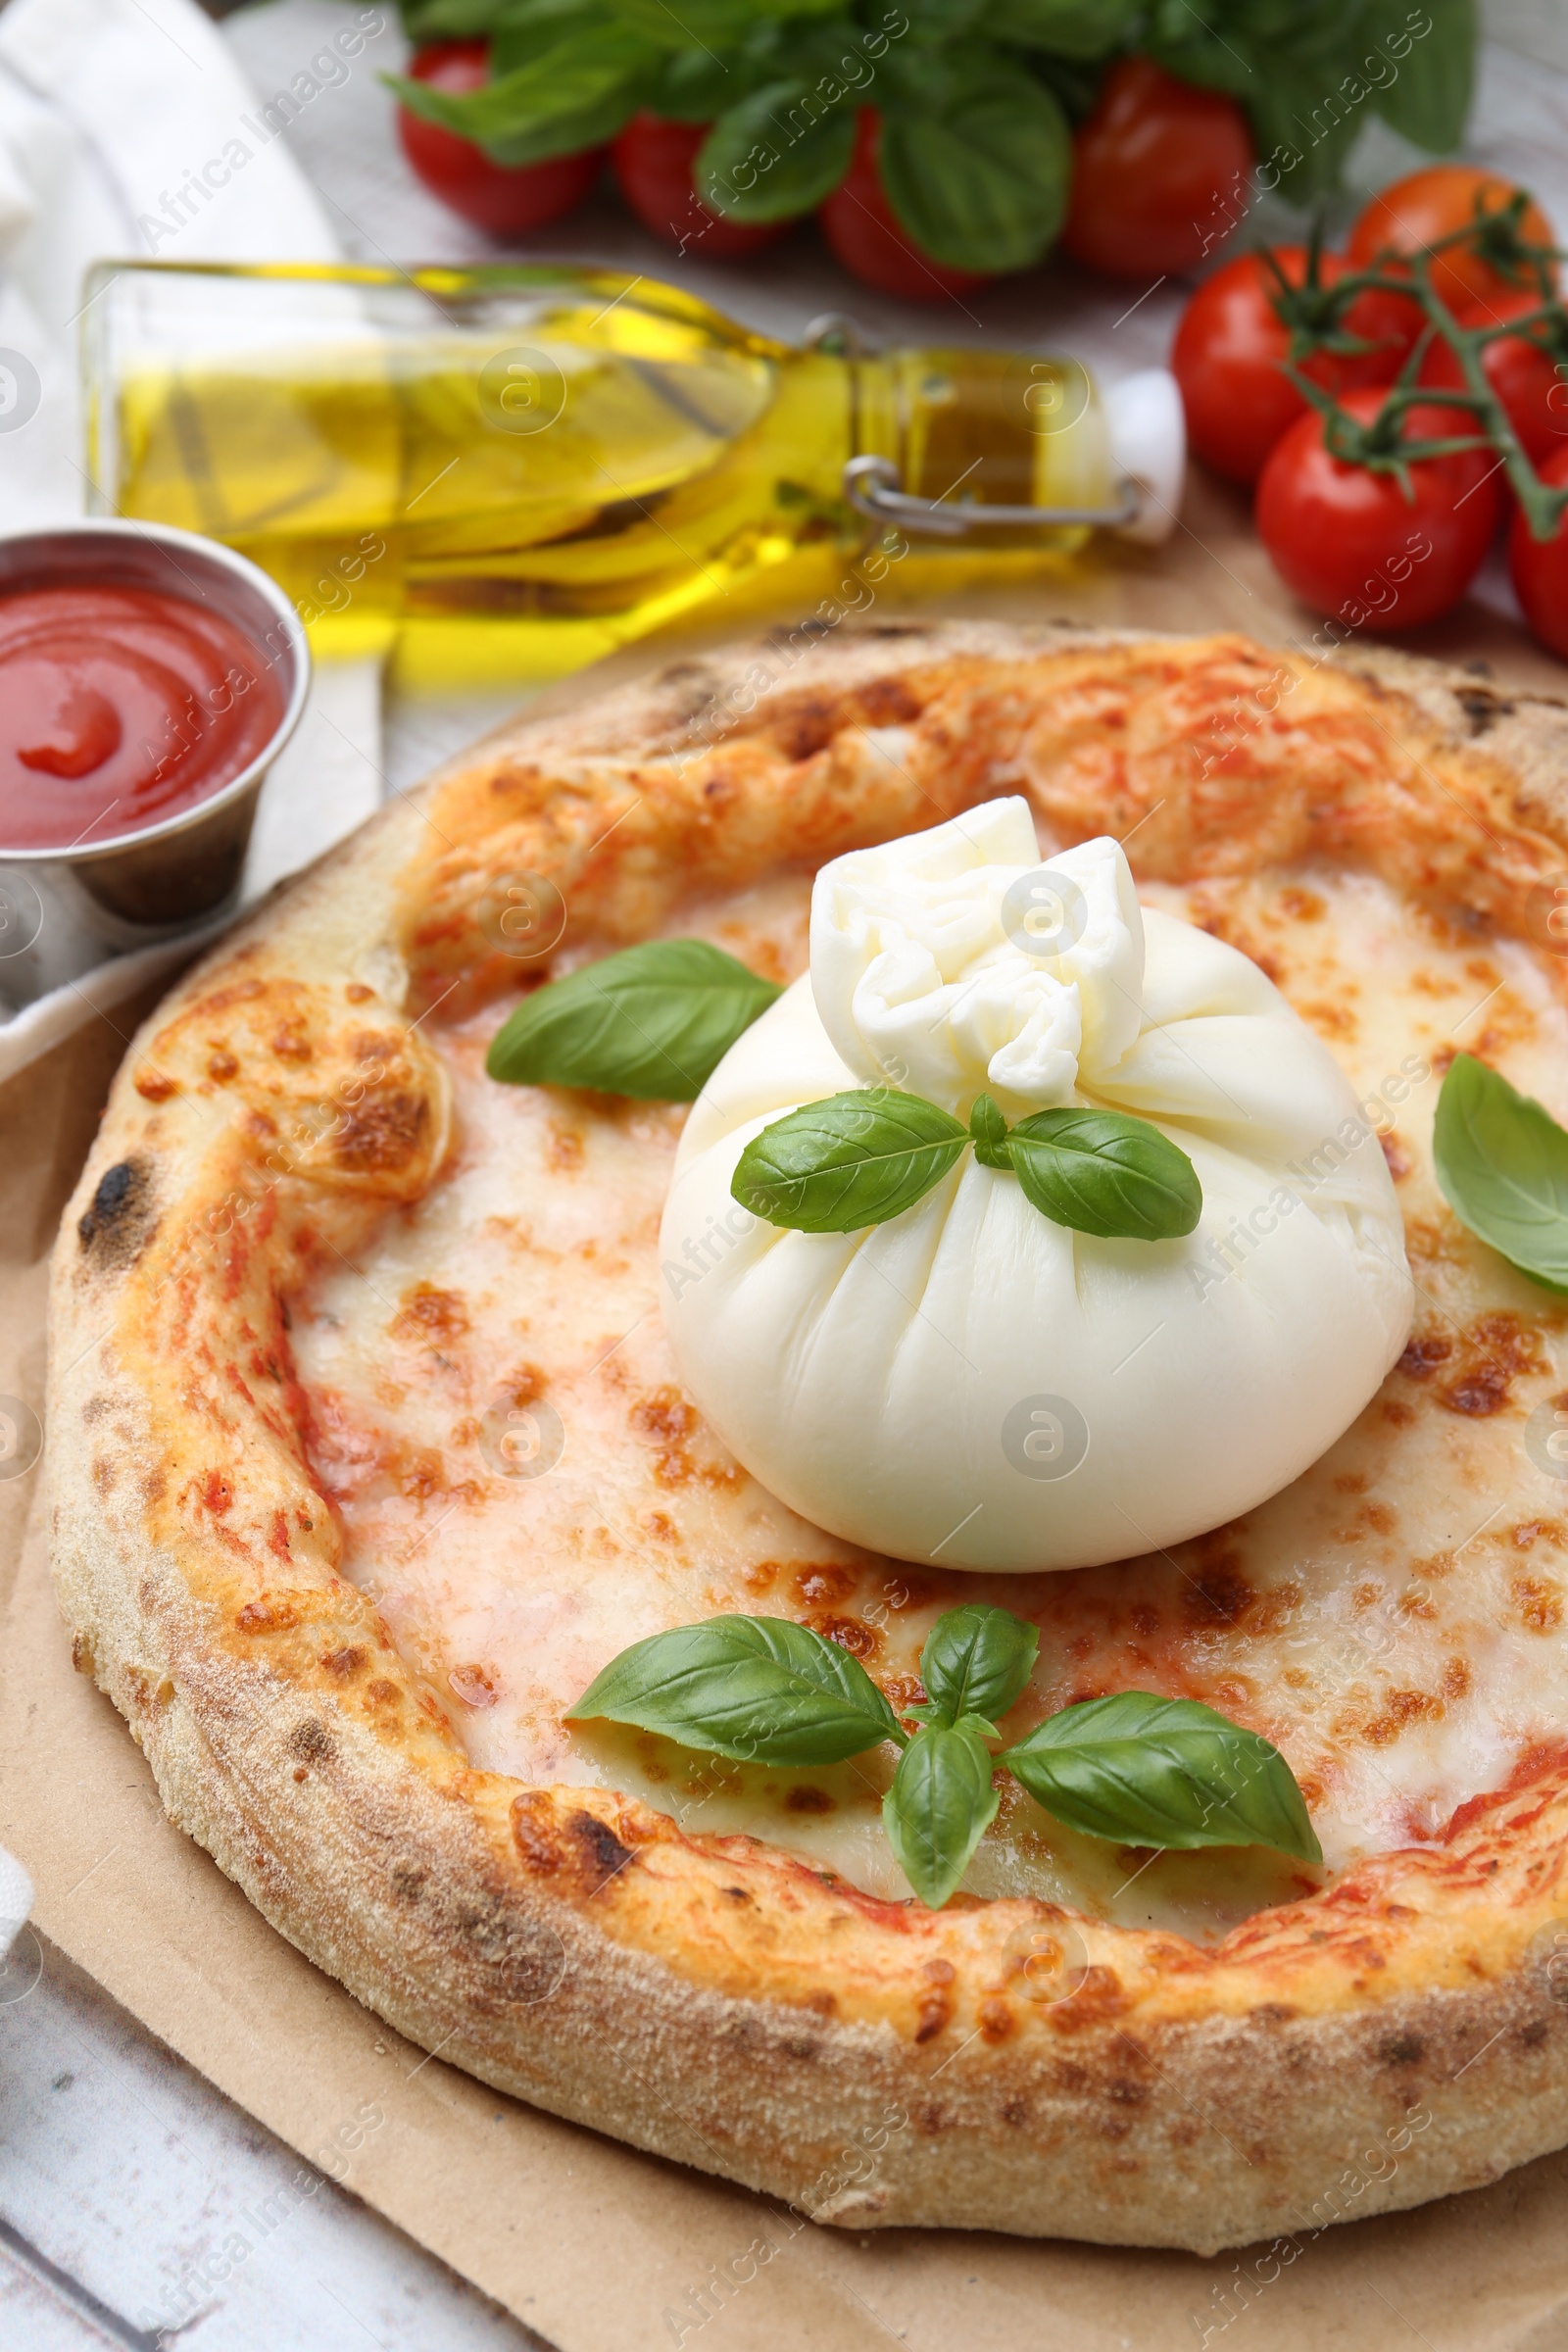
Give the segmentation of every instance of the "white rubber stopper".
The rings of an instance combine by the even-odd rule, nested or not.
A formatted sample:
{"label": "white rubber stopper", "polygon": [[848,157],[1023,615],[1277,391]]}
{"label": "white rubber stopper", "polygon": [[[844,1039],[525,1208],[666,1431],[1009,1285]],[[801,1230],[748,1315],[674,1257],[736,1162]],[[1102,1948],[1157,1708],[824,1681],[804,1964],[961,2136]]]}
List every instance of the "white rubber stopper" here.
{"label": "white rubber stopper", "polygon": [[1141,491],[1141,511],[1135,520],[1117,527],[1116,536],[1151,546],[1163,542],[1175,527],[1184,482],[1186,456],[1185,416],[1179,388],[1173,374],[1165,368],[1150,368],[1135,373],[1105,388],[1102,394],[1114,474],[1131,478]]}

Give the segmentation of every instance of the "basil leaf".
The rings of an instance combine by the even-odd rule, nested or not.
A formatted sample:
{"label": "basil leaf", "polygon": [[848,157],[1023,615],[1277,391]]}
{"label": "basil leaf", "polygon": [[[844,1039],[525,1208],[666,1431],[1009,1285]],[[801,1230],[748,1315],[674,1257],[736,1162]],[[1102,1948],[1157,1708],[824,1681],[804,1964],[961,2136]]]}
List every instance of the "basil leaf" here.
{"label": "basil leaf", "polygon": [[706,124],[732,105],[755,77],[747,74],[738,50],[715,53],[694,49],[668,53],[649,95],[649,110],[663,119]]}
{"label": "basil leaf", "polygon": [[[1370,113],[1381,111],[1412,139],[1446,148],[1457,138],[1472,68],[1474,36],[1469,0],[1438,0],[1425,11],[1430,30],[1412,39],[1412,13],[1402,0],[1370,0],[1359,9],[1352,0],[1213,0],[1197,12],[1186,0],[1153,0],[1137,45],[1181,79],[1227,92],[1247,109],[1259,156],[1278,165],[1283,198],[1299,207],[1338,187],[1347,157]],[[1223,204],[1215,214],[1215,236],[1224,232],[1228,215]]]}
{"label": "basil leaf", "polygon": [[1054,241],[1064,218],[1072,155],[1069,127],[1056,98],[1026,71],[997,59],[964,72],[924,74],[917,90],[906,77],[904,94],[884,112],[878,166],[889,204],[905,230],[923,253],[946,266],[996,272],[1023,269],[1038,261]]}
{"label": "basil leaf", "polygon": [[836,13],[842,0],[678,0],[673,8],[662,0],[608,0],[616,17],[667,49],[717,48],[738,43],[751,31],[760,18],[797,19]]}
{"label": "basil leaf", "polygon": [[489,69],[492,84],[548,55],[564,41],[602,30],[612,23],[604,0],[508,0],[490,33]]}
{"label": "basil leaf", "polygon": [[489,1076],[506,1083],[577,1087],[669,1102],[694,1100],[731,1045],[783,992],[706,941],[677,940],[644,943],[549,983],[518,1004],[492,1042],[485,1064]]}
{"label": "basil leaf", "polygon": [[1518,1093],[1502,1075],[1467,1054],[1452,1062],[1441,1090],[1435,1120],[1434,1154],[1439,1186],[1460,1221],[1529,1277],[1553,1290],[1568,1290],[1568,1136],[1538,1101]]}
{"label": "basil leaf", "polygon": [[496,162],[510,168],[547,159],[611,139],[637,109],[662,52],[638,33],[607,21],[576,25],[521,64],[473,93],[453,96],[416,78],[383,75],[405,107],[477,144]]}
{"label": "basil leaf", "polygon": [[1140,0],[990,0],[985,11],[985,32],[991,40],[1033,47],[1075,59],[1099,59],[1122,44],[1140,11]]}
{"label": "basil leaf", "polygon": [[1037,1656],[1040,1636],[1037,1627],[1004,1609],[982,1603],[966,1603],[938,1618],[924,1644],[919,1669],[935,1721],[951,1725],[967,1715],[989,1721],[1005,1713],[1026,1687]]}
{"label": "basil leaf", "polygon": [[743,1150],[732,1181],[731,1194],[744,1206],[772,1224],[799,1231],[852,1233],[891,1219],[919,1200],[951,1170],[969,1142],[968,1131],[941,1108],[911,1095],[880,1089],[843,1093],[798,1109],[768,1126]]}
{"label": "basil leaf", "polygon": [[992,1784],[993,1763],[978,1730],[968,1721],[952,1726],[927,1726],[918,1731],[904,1751],[882,1808],[885,1827],[897,1858],[921,1901],[934,1910],[941,1908],[956,1889],[984,1832],[997,1813],[999,1800]]}
{"label": "basil leaf", "polygon": [[990,16],[990,0],[906,0],[900,12],[906,18],[910,34],[918,42],[946,42],[968,29],[983,10]]}
{"label": "basil leaf", "polygon": [[1057,1107],[1033,1114],[1011,1129],[1005,1147],[1026,1198],[1054,1222],[1098,1237],[1155,1241],[1180,1237],[1194,1230],[1201,1212],[1201,1188],[1190,1158],[1149,1122],[1116,1111]]}
{"label": "basil leaf", "polygon": [[567,1712],[567,1720],[609,1720],[659,1733],[683,1744],[739,1760],[784,1767],[835,1764],[903,1733],[888,1701],[853,1655],[791,1620],[728,1615],[644,1639],[617,1655]]}
{"label": "basil leaf", "polygon": [[980,1095],[971,1107],[970,1132],[974,1144],[976,1159],[981,1165],[1010,1171],[1012,1163],[1006,1150],[1007,1127],[1001,1110],[989,1096]]}
{"label": "basil leaf", "polygon": [[413,46],[448,39],[477,37],[493,34],[507,11],[507,0],[402,0],[399,13],[403,28]]}
{"label": "basil leaf", "polygon": [[[798,217],[823,201],[846,175],[853,155],[857,116],[854,104],[842,102],[842,86],[826,75],[814,84],[796,78],[772,81],[719,117],[695,159],[694,181],[700,196],[710,210],[743,222],[766,222]],[[824,96],[826,86],[841,90],[840,101]]]}
{"label": "basil leaf", "polygon": [[1182,1850],[1212,1846],[1260,1844],[1316,1864],[1323,1859],[1299,1788],[1285,1759],[1270,1742],[1197,1701],[1167,1699],[1139,1690],[1066,1706],[999,1758],[1047,1811],[1073,1830],[1117,1842]]}
{"label": "basil leaf", "polygon": [[[1372,86],[1377,109],[1392,127],[1419,146],[1435,152],[1448,152],[1460,142],[1471,99],[1477,40],[1475,0],[1424,0],[1423,11],[1431,25],[1396,61],[1396,77]],[[1405,0],[1370,0],[1362,18],[1361,36],[1368,48],[1374,48],[1392,34],[1409,39],[1410,11]]]}

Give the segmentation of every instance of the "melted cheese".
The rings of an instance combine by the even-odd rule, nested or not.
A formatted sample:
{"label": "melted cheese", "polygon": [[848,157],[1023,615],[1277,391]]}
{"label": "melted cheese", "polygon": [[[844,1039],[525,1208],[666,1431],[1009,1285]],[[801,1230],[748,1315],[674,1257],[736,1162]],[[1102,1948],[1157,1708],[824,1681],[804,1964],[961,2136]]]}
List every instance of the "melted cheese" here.
{"label": "melted cheese", "polygon": [[[1201,1698],[1278,1741],[1302,1781],[1331,1869],[1439,1834],[1461,1801],[1496,1787],[1568,1711],[1568,1651],[1560,1625],[1568,1574],[1568,1489],[1527,1450],[1529,1414],[1568,1386],[1568,1315],[1456,1226],[1430,1174],[1430,1135],[1443,1067],[1454,1047],[1480,1053],[1568,1121],[1568,1023],[1553,958],[1432,919],[1369,877],[1295,869],[1241,881],[1144,888],[1143,899],[1207,927],[1255,957],[1341,1059],[1386,1142],[1419,1292],[1415,1331],[1401,1363],[1348,1434],[1294,1486],[1243,1519],[1168,1553],[1064,1576],[987,1578],[896,1566],[825,1536],[766,1494],[724,1451],[679,1389],[657,1309],[657,1233],[683,1109],[491,1085],[481,1072],[494,1007],[439,1035],[457,1091],[458,1142],[442,1183],[295,1308],[294,1345],[314,1415],[313,1461],[345,1528],[345,1570],[372,1595],[403,1653],[443,1692],[472,1761],[527,1781],[607,1785],[647,1797],[692,1832],[755,1833],[883,1893],[906,1891],[879,1826],[887,1757],[789,1775],[697,1758],[644,1734],[564,1724],[564,1710],[609,1658],[634,1639],[724,1609],[797,1616],[857,1652],[896,1697],[913,1697],[920,1641],[940,1609],[981,1595],[1039,1620],[1043,1638],[1035,1688],[1004,1728],[1014,1737],[1065,1701],[1130,1686]],[[977,1893],[1031,1892],[1123,1921],[1211,1936],[1304,1884],[1293,1865],[1257,1852],[1152,1857],[1070,1836],[1012,1786],[964,1884]],[[808,881],[789,877],[681,923],[783,979],[804,968]]]}

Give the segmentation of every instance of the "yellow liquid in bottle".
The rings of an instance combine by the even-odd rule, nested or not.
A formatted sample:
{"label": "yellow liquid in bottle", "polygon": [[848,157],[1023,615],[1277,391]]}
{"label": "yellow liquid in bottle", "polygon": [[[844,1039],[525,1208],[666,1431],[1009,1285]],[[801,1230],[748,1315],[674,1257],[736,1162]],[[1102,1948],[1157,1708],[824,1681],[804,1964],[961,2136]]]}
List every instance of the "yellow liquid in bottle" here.
{"label": "yellow liquid in bottle", "polygon": [[[971,351],[902,351],[868,359],[791,349],[751,333],[670,288],[566,271],[425,271],[413,281],[378,272],[161,271],[157,265],[117,273],[92,363],[93,467],[103,508],[218,536],[261,564],[296,601],[320,658],[392,652],[403,683],[446,689],[555,677],[688,613],[746,626],[764,602],[813,604],[881,531],[847,504],[841,476],[850,455],[882,453],[899,465],[906,492],[946,502],[1103,505],[1110,489],[1105,438],[1090,379],[1073,363]],[[1054,532],[1046,548],[984,559],[988,571],[1058,562],[1088,535],[1079,527]],[[936,552],[911,564],[951,577],[955,558]],[[218,319],[191,298],[221,280]]]}

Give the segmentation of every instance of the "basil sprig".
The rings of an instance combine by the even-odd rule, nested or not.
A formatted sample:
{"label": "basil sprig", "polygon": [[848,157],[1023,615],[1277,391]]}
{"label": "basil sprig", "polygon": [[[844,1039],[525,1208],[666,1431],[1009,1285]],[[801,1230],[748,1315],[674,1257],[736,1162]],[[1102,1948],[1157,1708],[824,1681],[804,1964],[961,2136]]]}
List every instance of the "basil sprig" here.
{"label": "basil sprig", "polygon": [[891,1740],[902,1751],[882,1811],[894,1852],[920,1900],[937,1910],[954,1894],[999,1806],[995,1774],[1009,1771],[1047,1810],[1073,1830],[1107,1840],[1175,1849],[1259,1844],[1316,1864],[1322,1855],[1291,1768],[1270,1742],[1199,1703],[1135,1691],[1068,1706],[998,1757],[986,1745],[1028,1686],[1040,1639],[1035,1625],[990,1604],[968,1602],[936,1620],[919,1661],[926,1701],[898,1715],[861,1666],[848,1653],[792,1620],[728,1615],[642,1640],[611,1661],[567,1714],[570,1721],[609,1720],[663,1735],[685,1746],[783,1769],[835,1764]]}
{"label": "basil sprig", "polygon": [[1182,1237],[1196,1229],[1201,1211],[1201,1188],[1190,1158],[1150,1122],[1113,1111],[1066,1107],[1035,1112],[1010,1131],[1005,1148],[1024,1194],[1052,1221],[1102,1238],[1131,1238],[1152,1241]]}
{"label": "basil sprig", "polygon": [[739,1760],[784,1767],[838,1763],[901,1733],[888,1701],[853,1655],[792,1620],[727,1615],[646,1639],[618,1654],[598,1676],[570,1712],[573,1719],[605,1719],[662,1734],[682,1743]]}
{"label": "basil sprig", "polygon": [[770,1124],[743,1151],[732,1181],[733,1197],[755,1214],[775,1225],[811,1233],[849,1233],[889,1220],[918,1200],[953,1168],[969,1141],[968,1131],[955,1117],[920,1098],[891,1090],[846,1092],[807,1105]]}
{"label": "basil sprig", "polygon": [[1026,1689],[1040,1645],[1038,1628],[1009,1612],[987,1604],[967,1603],[944,1614],[934,1626],[921,1654],[921,1676],[929,1703],[905,1710],[912,1720],[953,1724],[965,1717],[975,1717],[989,1735],[1000,1738],[994,1720],[1006,1712]]}
{"label": "basil sprig", "polygon": [[998,1759],[1054,1818],[1089,1836],[1167,1850],[1259,1843],[1314,1864],[1323,1858],[1298,1787],[1284,1757],[1261,1736],[1243,1729],[1200,1702],[1169,1699],[1135,1690],[1068,1705]]}
{"label": "basil sprig", "polygon": [[1010,1129],[991,1097],[977,1098],[968,1126],[924,1100],[889,1088],[843,1093],[792,1112],[769,1125],[743,1150],[732,1180],[732,1197],[753,1213],[783,1228],[815,1233],[858,1231],[897,1216],[946,1177],[970,1142],[981,1164],[1015,1174],[1027,1199],[1052,1222],[1098,1237],[1154,1241],[1182,1237],[1195,1229],[1201,1211],[1201,1189],[1191,1160],[1152,1123],[1116,1111],[1062,1107],[1034,1114]]}
{"label": "basil sprig", "polygon": [[955,1892],[986,1829],[995,1817],[1000,1801],[994,1787],[992,1757],[985,1743],[986,1727],[970,1716],[955,1724],[933,1723],[923,1726],[905,1748],[883,1804],[884,1825],[895,1854],[919,1898],[931,1909],[940,1909]]}
{"label": "basil sprig", "polygon": [[1434,1154],[1439,1186],[1460,1221],[1528,1277],[1554,1291],[1568,1291],[1568,1134],[1535,1099],[1518,1093],[1502,1075],[1469,1054],[1458,1054],[1446,1075],[1435,1118]]}
{"label": "basil sprig", "polygon": [[676,940],[640,944],[548,984],[520,1002],[491,1043],[485,1065],[490,1077],[509,1083],[575,1087],[668,1102],[694,1100],[734,1042],[783,991],[706,941]]}

